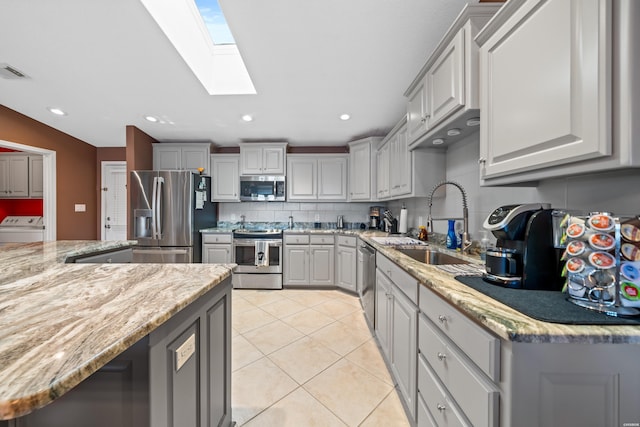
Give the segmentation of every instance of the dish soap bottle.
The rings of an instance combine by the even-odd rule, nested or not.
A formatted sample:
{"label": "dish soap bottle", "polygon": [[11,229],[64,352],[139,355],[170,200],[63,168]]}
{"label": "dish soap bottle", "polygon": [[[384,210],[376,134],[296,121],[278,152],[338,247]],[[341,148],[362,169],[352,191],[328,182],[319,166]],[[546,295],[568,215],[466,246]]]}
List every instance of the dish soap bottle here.
{"label": "dish soap bottle", "polygon": [[446,238],[446,248],[455,250],[457,247],[457,237],[455,231],[455,220],[448,220],[448,232]]}
{"label": "dish soap bottle", "polygon": [[428,241],[428,236],[427,231],[425,226],[421,225],[420,227],[419,225],[419,232],[418,239],[421,241]]}

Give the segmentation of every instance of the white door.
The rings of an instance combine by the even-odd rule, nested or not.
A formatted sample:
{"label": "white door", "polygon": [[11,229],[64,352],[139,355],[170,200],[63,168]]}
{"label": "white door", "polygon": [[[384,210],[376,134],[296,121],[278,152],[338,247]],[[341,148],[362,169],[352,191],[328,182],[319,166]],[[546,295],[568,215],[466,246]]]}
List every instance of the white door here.
{"label": "white door", "polygon": [[102,206],[101,225],[102,231],[101,240],[126,240],[127,219],[126,162],[122,161],[102,161],[102,172],[101,185],[102,193],[101,202]]}

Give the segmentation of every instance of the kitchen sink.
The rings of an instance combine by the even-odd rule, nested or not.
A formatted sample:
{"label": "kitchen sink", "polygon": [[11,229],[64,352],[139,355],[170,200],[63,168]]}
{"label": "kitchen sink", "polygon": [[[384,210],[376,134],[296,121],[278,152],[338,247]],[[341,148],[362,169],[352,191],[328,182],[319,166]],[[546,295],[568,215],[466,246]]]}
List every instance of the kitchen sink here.
{"label": "kitchen sink", "polygon": [[420,262],[427,264],[434,265],[457,264],[471,264],[464,260],[446,253],[427,248],[414,248],[412,249],[396,249],[400,252]]}

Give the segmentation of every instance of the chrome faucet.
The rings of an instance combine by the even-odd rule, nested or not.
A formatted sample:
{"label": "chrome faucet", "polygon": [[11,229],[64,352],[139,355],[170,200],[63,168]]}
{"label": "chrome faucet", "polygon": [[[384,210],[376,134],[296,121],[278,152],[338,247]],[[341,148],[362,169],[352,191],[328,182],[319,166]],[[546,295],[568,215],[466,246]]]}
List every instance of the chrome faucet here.
{"label": "chrome faucet", "polygon": [[[432,220],[463,219],[463,230],[461,248],[463,254],[467,252],[472,243],[468,231],[468,209],[466,192],[462,186],[459,183],[451,181],[442,181],[433,187],[429,196],[428,197],[428,203],[429,209],[427,221],[427,229],[433,232]],[[432,210],[433,196],[436,190],[442,186],[447,185],[448,184],[452,185],[461,190],[463,207],[463,218],[432,218]]]}

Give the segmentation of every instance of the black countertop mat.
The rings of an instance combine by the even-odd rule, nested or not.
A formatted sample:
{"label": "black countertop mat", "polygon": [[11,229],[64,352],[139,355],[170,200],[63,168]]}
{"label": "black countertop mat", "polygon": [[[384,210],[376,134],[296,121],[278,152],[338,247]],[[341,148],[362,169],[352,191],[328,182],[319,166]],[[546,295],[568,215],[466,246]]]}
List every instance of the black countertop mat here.
{"label": "black countertop mat", "polygon": [[456,280],[532,318],[547,322],[567,324],[602,325],[640,325],[640,318],[629,318],[615,317],[580,307],[567,300],[567,294],[556,291],[528,290],[506,288],[485,282],[478,276],[455,276]]}

